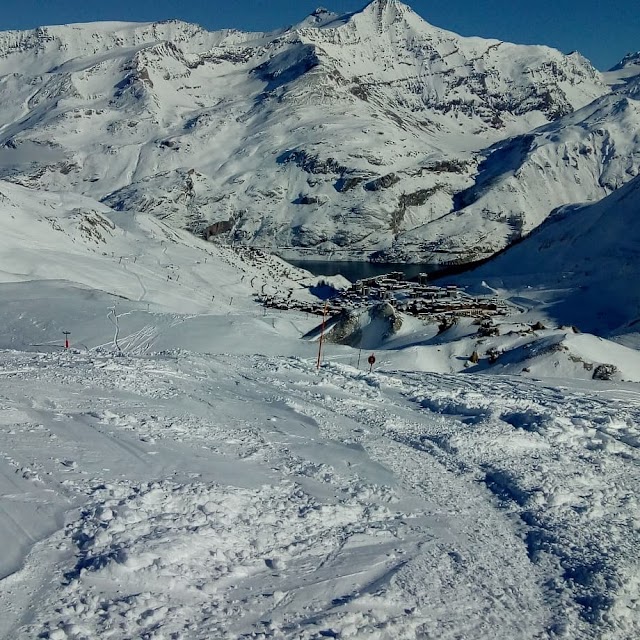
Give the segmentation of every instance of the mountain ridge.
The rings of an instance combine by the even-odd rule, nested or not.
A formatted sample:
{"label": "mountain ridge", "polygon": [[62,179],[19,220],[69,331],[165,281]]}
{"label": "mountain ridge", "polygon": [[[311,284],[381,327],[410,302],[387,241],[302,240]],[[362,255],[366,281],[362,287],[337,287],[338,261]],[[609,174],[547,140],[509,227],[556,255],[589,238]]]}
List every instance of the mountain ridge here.
{"label": "mountain ridge", "polygon": [[[474,205],[478,197],[459,207],[481,182],[490,183],[482,175],[492,151],[549,126],[573,115],[615,91],[588,61],[576,53],[566,56],[550,48],[463,37],[433,26],[397,0],[375,0],[357,12],[341,16],[320,9],[297,25],[269,33],[211,32],[185,22],[84,24],[0,34],[0,96],[5,123],[0,129],[0,177],[31,188],[73,191],[94,198],[117,210],[148,211],[199,234],[213,223],[225,223],[233,242],[275,247],[294,247],[289,252],[320,256],[339,250],[348,258],[384,261],[462,262],[490,255],[541,222],[555,207],[576,199],[571,168],[562,167],[558,192],[532,214],[513,208],[499,188],[490,207]],[[638,167],[634,160],[628,167],[611,170],[611,185],[624,183]],[[526,187],[527,194],[550,188],[544,179]],[[625,88],[634,99],[633,80]]]}

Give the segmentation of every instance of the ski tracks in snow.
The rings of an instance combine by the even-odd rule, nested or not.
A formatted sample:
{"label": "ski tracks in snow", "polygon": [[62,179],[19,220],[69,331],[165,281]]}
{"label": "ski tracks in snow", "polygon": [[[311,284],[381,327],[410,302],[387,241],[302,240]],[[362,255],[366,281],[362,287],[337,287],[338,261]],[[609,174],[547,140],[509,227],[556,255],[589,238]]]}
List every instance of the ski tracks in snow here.
{"label": "ski tracks in snow", "polygon": [[[316,371],[313,362],[295,359],[175,353],[155,358],[112,357],[101,354],[4,354],[1,362],[7,391],[0,417],[0,437],[8,469],[23,469],[21,481],[59,498],[58,515],[67,510],[66,527],[36,545],[22,568],[0,583],[1,602],[12,612],[0,628],[0,634],[14,638],[310,638],[567,639],[607,637],[622,640],[637,635],[637,577],[638,396],[553,388],[515,379],[388,372],[369,374],[331,363]],[[34,540],[50,532],[34,531]]]}
{"label": "ski tracks in snow", "polygon": [[[549,618],[546,632],[556,637],[635,637],[640,629],[637,550],[639,543],[637,487],[640,482],[638,444],[640,433],[640,395],[635,388],[624,390],[595,384],[581,389],[538,385],[521,379],[423,374],[367,375],[339,365],[327,365],[300,405],[315,412],[317,421],[326,425],[327,437],[344,438],[344,432],[331,427],[334,412],[360,423],[348,437],[359,442],[372,458],[393,469],[399,480],[413,484],[412,493],[420,492],[419,477],[428,496],[463,513],[466,506],[471,509],[474,523],[482,522],[474,541],[478,555],[487,557],[481,539],[490,532],[500,547],[495,557],[508,548],[509,576],[518,575],[512,561],[524,550],[523,581],[538,579]],[[458,478],[435,483],[425,480],[425,466],[439,466],[440,481],[447,472]],[[473,575],[505,575],[476,566]],[[275,369],[305,368],[305,364],[279,365]],[[460,520],[451,528],[460,531]]]}

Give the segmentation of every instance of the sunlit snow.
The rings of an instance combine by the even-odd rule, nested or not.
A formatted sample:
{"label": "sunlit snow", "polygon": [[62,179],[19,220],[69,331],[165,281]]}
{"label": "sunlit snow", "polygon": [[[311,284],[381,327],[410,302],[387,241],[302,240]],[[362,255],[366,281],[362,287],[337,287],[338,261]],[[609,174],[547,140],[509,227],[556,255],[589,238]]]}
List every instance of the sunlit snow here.
{"label": "sunlit snow", "polygon": [[[529,330],[525,323],[545,310],[538,306],[502,323],[504,334],[489,341],[504,352],[495,364],[465,369],[477,328],[463,323],[439,336],[415,323],[376,347],[377,363],[370,374],[357,349],[326,342],[321,369],[316,368],[317,342],[299,339],[319,322],[306,314],[262,309],[252,298],[269,287],[305,299],[314,279],[276,259],[205,242],[144,215],[113,214],[80,197],[32,192],[6,183],[0,186],[5,232],[1,239],[0,418],[0,638],[288,638],[349,637],[394,638],[632,638],[639,630],[637,576],[640,392],[630,380],[640,380],[638,352],[570,329]],[[610,382],[591,379],[593,364],[615,361],[618,372]],[[70,331],[71,349],[63,349],[64,331]]]}
{"label": "sunlit snow", "polygon": [[[273,33],[208,32],[187,23],[95,23],[0,34],[0,175],[0,639],[160,640],[365,638],[383,640],[630,640],[640,637],[640,303],[638,247],[637,57],[602,76],[578,55],[458,36],[430,26],[396,0],[376,0],[360,12],[342,17],[320,9],[299,25]],[[348,334],[304,307],[321,303],[313,291],[349,287],[344,277],[319,279],[267,253],[188,233],[242,210],[238,241],[272,239],[296,223],[300,239],[350,242],[377,229],[381,246],[396,232],[408,246],[438,236],[440,253],[499,249],[515,230],[537,230],[479,270],[447,279],[471,296],[503,301],[505,311],[486,318],[464,315],[441,324],[394,311],[391,323],[370,306],[352,312]],[[490,117],[507,84],[526,106],[497,125]],[[488,68],[488,95],[459,79]],[[265,297],[296,302],[296,310],[280,310],[259,304]],[[389,216],[401,201],[407,227],[391,230]],[[456,194],[466,202],[464,215],[446,215]],[[414,114],[425,99],[433,110],[430,123]],[[422,95],[413,81],[428,75],[432,81]],[[406,122],[379,106],[392,100]],[[339,223],[352,235],[335,237]]]}

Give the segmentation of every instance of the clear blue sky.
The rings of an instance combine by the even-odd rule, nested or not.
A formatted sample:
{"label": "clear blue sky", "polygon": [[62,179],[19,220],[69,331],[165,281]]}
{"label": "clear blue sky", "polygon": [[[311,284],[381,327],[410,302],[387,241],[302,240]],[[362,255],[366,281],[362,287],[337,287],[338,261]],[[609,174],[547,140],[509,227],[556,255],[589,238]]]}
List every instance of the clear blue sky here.
{"label": "clear blue sky", "polygon": [[[547,44],[566,52],[578,49],[600,69],[608,69],[629,52],[640,51],[640,12],[637,0],[448,0],[408,0],[407,4],[431,24],[463,34],[497,38],[519,43]],[[100,0],[2,0],[0,11],[0,30],[32,28],[36,26],[103,20],[150,21],[177,18],[197,23],[210,30],[231,27],[247,30],[270,30],[297,22],[320,6],[342,13],[358,10],[366,4],[366,0],[184,0]]]}

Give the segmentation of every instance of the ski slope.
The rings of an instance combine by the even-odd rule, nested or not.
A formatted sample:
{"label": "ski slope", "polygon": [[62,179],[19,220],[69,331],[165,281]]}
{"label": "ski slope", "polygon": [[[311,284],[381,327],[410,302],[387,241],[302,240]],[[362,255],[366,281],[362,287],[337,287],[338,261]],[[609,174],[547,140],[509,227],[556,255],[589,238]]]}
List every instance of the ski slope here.
{"label": "ski slope", "polygon": [[21,638],[144,637],[233,638],[260,634],[264,637],[485,638],[632,638],[637,632],[638,463],[640,396],[636,385],[583,385],[509,378],[359,371],[348,365],[328,363],[317,372],[313,358],[178,353],[141,358],[87,352],[42,354],[5,351],[1,356],[2,397],[0,415],[3,548],[0,637]]}
{"label": "ski slope", "polygon": [[[480,338],[477,325],[462,321],[444,332],[404,318],[402,330],[390,336],[365,333],[378,361],[370,374],[357,348],[325,342],[321,367],[316,368],[317,341],[300,339],[320,322],[306,313],[264,310],[254,298],[268,292],[311,301],[315,279],[275,258],[200,240],[145,214],[114,213],[79,195],[39,192],[1,182],[0,211],[6,226],[0,244],[0,636],[11,640],[111,638],[284,638],[595,639],[627,640],[640,634],[638,597],[640,395],[638,351],[566,327],[532,328],[529,323],[547,317],[544,305],[520,305],[521,315],[501,319],[499,335]],[[616,363],[611,380],[592,380],[595,365]],[[484,356],[490,347],[503,352],[493,365]],[[474,347],[483,354],[473,367],[467,361]],[[71,349],[63,349],[64,331],[71,331]]]}

